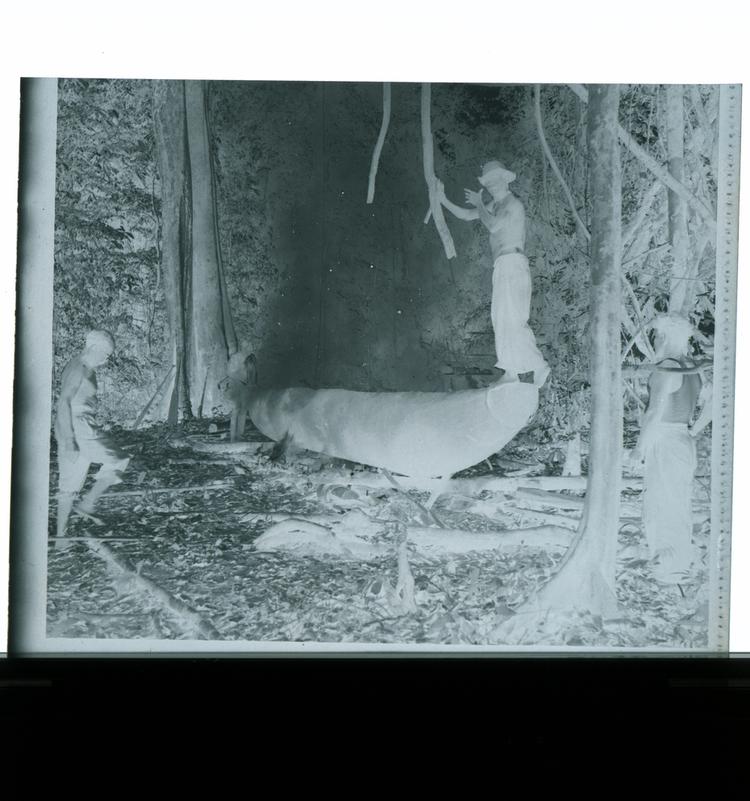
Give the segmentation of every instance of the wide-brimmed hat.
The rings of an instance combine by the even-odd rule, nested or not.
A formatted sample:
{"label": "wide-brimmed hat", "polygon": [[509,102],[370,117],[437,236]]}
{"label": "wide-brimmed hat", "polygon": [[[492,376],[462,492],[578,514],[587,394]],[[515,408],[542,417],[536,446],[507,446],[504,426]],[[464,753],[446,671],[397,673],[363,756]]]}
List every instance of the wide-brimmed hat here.
{"label": "wide-brimmed hat", "polygon": [[482,174],[478,177],[478,181],[484,186],[499,178],[503,180],[507,183],[514,181],[516,177],[515,173],[507,169],[504,164],[499,161],[494,160],[486,163],[482,166]]}

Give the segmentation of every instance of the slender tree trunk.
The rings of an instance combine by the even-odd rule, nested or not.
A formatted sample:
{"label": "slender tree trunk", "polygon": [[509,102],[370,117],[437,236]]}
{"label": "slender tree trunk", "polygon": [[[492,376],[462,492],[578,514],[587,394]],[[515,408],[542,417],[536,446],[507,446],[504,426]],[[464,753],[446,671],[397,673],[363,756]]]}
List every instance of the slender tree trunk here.
{"label": "slender tree trunk", "polygon": [[185,114],[190,170],[192,224],[191,239],[192,261],[190,303],[188,317],[191,344],[188,367],[192,408],[200,415],[210,415],[212,408],[223,404],[218,384],[226,374],[228,348],[225,336],[219,260],[219,249],[215,218],[215,204],[210,146],[206,116],[205,87],[203,81],[185,81]]}
{"label": "slender tree trunk", "polygon": [[526,609],[539,608],[554,609],[581,608],[598,615],[611,615],[616,611],[615,582],[615,566],[621,486],[622,398],[620,358],[621,268],[621,176],[618,136],[619,86],[595,85],[589,89],[588,136],[591,213],[591,363],[592,418],[586,503],[577,537],[559,571],[537,596],[526,603]]}
{"label": "slender tree trunk", "polygon": [[[688,217],[687,205],[683,197],[669,188],[668,193],[668,211],[669,237],[673,262],[669,305],[670,311],[680,314],[687,314],[694,304],[695,291],[694,266],[689,256]],[[681,84],[666,86],[666,118],[668,163],[670,175],[681,184],[685,184],[684,167],[684,130],[685,126],[683,101],[684,89]]]}
{"label": "slender tree trunk", "polygon": [[172,424],[177,423],[180,396],[187,405],[182,408],[183,416],[190,416],[189,397],[183,391],[186,385],[185,360],[185,309],[184,276],[187,265],[183,238],[186,183],[186,144],[184,118],[184,90],[182,81],[154,81],[154,125],[157,157],[161,184],[161,208],[162,226],[161,263],[171,340],[172,359],[176,368],[173,391],[165,395],[168,421]]}
{"label": "slender tree trunk", "polygon": [[176,367],[175,382],[166,413],[170,422],[177,422],[177,417],[210,414],[223,403],[217,384],[226,374],[228,356],[237,346],[222,275],[216,209],[215,187],[204,84],[198,81],[157,81],[154,90],[154,118],[162,193],[162,267],[172,342],[173,359]]}
{"label": "slender tree trunk", "polygon": [[[213,139],[210,110],[210,84],[205,84],[204,100],[206,127],[209,150],[209,168],[211,175],[211,182],[213,217],[220,292],[222,300],[222,324],[226,346],[230,357],[239,351],[239,345],[233,319],[226,280],[224,262],[221,249],[219,226],[218,201],[218,188],[213,154],[211,150]],[[231,236],[230,238],[230,255],[231,253]]]}

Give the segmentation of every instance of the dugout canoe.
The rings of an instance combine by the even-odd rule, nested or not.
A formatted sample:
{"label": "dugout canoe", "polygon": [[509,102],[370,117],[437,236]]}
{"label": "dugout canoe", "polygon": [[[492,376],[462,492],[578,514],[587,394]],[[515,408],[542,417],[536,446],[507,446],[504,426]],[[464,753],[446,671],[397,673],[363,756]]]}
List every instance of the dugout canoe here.
{"label": "dugout canoe", "polygon": [[515,382],[478,389],[449,392],[362,392],[340,389],[295,388],[255,390],[247,411],[254,424],[263,434],[277,442],[288,436],[295,446],[402,474],[427,478],[448,476],[473,465],[502,449],[530,420],[538,407],[538,389],[531,384]]}

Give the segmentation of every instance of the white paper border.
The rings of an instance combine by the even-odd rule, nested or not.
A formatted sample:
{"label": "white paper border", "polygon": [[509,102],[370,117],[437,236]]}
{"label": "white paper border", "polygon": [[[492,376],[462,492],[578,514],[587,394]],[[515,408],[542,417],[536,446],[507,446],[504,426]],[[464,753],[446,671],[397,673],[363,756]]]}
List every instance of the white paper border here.
{"label": "white paper border", "polygon": [[[496,69],[500,81],[741,83],[748,72],[745,13],[737,3],[718,0],[696,12],[683,2],[633,2],[617,8],[591,0],[574,0],[564,4],[539,2],[516,8],[485,1],[463,6],[438,2],[403,3],[385,0],[371,6],[325,0],[310,5],[289,1],[282,6],[213,2],[210,7],[193,2],[160,5],[139,0],[109,11],[98,3],[75,1],[62,4],[31,2],[13,5],[5,15],[7,36],[0,87],[3,116],[0,147],[0,256],[5,266],[16,264],[15,241],[19,77],[24,76],[82,75],[109,77],[293,78],[355,80],[486,80],[487,68]],[[735,418],[734,485],[730,651],[750,653],[750,540],[748,536],[748,453],[748,423],[739,413]],[[0,609],[7,609],[11,386],[6,379],[0,391]],[[750,227],[746,201],[740,211],[736,410],[748,409],[747,346],[750,328],[742,312],[750,303],[743,271]],[[6,378],[13,374],[14,271],[0,270],[0,369]],[[0,652],[6,637],[7,620],[0,614]],[[748,186],[746,159],[742,159],[742,186]],[[743,111],[743,131],[749,131],[747,102]]]}

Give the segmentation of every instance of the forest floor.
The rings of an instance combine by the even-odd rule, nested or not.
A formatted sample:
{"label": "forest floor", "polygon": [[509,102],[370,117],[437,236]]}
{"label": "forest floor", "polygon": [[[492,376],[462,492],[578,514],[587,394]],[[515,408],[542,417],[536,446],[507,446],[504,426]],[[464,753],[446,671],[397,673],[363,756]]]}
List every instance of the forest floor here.
{"label": "forest floor", "polygon": [[[213,640],[376,644],[581,646],[588,648],[703,648],[707,646],[709,505],[710,491],[705,480],[696,480],[694,542],[698,556],[691,572],[680,585],[661,585],[653,578],[640,525],[640,490],[624,492],[617,567],[618,619],[604,621],[587,613],[570,613],[550,619],[533,631],[508,637],[506,624],[522,602],[551,576],[566,551],[565,544],[518,544],[478,551],[452,552],[420,551],[411,544],[398,550],[398,535],[412,525],[429,534],[434,523],[424,511],[430,493],[384,485],[382,474],[359,465],[302,454],[282,460],[271,460],[268,447],[239,449],[227,442],[227,421],[188,423],[177,432],[161,425],[138,431],[113,430],[112,435],[132,457],[125,482],[106,493],[96,512],[103,526],[84,518],[71,518],[66,540],[54,538],[56,470],[52,459],[47,599],[47,637],[82,638]],[[574,530],[576,513],[526,497],[517,490],[443,494],[431,509],[445,528],[480,534],[559,523]],[[257,539],[284,518],[321,520],[341,518],[354,510],[367,515],[378,532],[368,541],[375,550],[365,559],[303,547],[257,549]],[[500,455],[459,475],[470,477],[560,475],[560,453],[552,446],[538,446],[526,432]],[[414,583],[404,602],[404,570]],[[362,490],[372,478],[373,489]]]}

